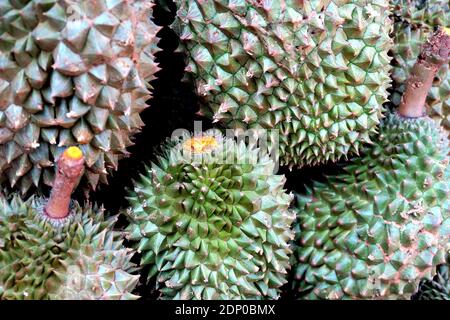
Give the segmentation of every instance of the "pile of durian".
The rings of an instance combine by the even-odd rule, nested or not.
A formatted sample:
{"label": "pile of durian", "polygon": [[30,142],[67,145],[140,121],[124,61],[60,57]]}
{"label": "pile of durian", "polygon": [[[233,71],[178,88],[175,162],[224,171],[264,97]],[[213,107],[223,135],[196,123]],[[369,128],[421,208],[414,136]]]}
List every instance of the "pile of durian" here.
{"label": "pile of durian", "polygon": [[[136,299],[148,295],[158,299],[395,299],[450,300],[449,266],[450,256],[450,101],[450,10],[448,1],[436,0],[174,0],[174,22],[169,26],[156,25],[153,9],[165,3],[147,0],[0,0],[0,300],[39,299]],[[171,30],[180,43],[175,53],[185,60],[185,79],[199,98],[200,114],[214,129],[171,135],[145,164],[145,170],[135,173],[119,164],[124,157],[133,157],[129,150],[143,127],[142,112],[152,105],[153,85],[158,84],[160,41]],[[134,188],[122,191],[128,205],[110,213],[94,201],[97,189],[105,187],[109,173],[124,169]],[[300,172],[315,166],[339,166],[338,173],[317,181],[289,181],[283,168]],[[261,133],[268,135],[267,146],[257,143]],[[304,191],[287,189],[292,184],[304,185]],[[171,119],[154,119],[169,126]],[[145,136],[138,143],[149,143]]]}

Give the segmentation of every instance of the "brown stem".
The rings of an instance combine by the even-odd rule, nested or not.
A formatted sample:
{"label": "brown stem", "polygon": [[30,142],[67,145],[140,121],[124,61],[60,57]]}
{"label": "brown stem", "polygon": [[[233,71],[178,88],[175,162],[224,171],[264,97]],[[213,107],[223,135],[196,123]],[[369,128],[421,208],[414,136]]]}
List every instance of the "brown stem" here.
{"label": "brown stem", "polygon": [[84,158],[81,150],[77,147],[70,147],[65,150],[58,160],[57,165],[57,170],[50,197],[45,208],[45,213],[50,217],[56,219],[61,219],[67,217],[69,213],[69,208],[71,199],[71,195],[80,178],[84,168]]}
{"label": "brown stem", "polygon": [[420,117],[424,115],[425,111],[425,102],[429,91],[432,86],[434,78],[441,66],[448,63],[450,50],[450,35],[440,28],[428,38],[427,42],[423,46],[420,54],[406,83],[406,89],[402,97],[398,112],[401,115],[407,117]]}

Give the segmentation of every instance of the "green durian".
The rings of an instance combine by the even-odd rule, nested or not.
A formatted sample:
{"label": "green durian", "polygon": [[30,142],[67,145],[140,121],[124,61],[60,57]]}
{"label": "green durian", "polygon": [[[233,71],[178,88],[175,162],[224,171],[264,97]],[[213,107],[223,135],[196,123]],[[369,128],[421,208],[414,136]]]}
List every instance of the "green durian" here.
{"label": "green durian", "polygon": [[24,202],[18,194],[0,195],[0,300],[34,299],[32,300],[48,299],[92,300],[97,299],[137,299],[131,292],[138,282],[139,276],[130,274],[137,268],[131,261],[133,251],[124,247],[122,233],[113,230],[117,217],[105,217],[103,209],[87,204],[83,207],[71,199],[71,194],[83,173],[85,161],[82,151],[77,147],[69,147],[59,158],[56,164],[57,170],[50,198],[35,195]]}
{"label": "green durian", "polygon": [[131,137],[144,125],[139,115],[147,106],[146,101],[151,95],[151,87],[146,83],[154,78],[158,70],[154,54],[158,51],[156,35],[160,28],[151,21],[153,0],[83,0],[79,1],[63,0],[1,0],[0,5],[0,179],[25,192],[33,185],[38,186],[42,181],[51,186],[54,172],[53,163],[67,146],[79,145],[86,158],[85,176],[89,186],[94,189],[99,182],[106,182],[107,173],[117,169],[119,159],[128,155],[126,148],[132,144]]}
{"label": "green durian", "polygon": [[303,299],[408,299],[416,292],[421,278],[432,278],[437,265],[444,263],[450,232],[450,180],[449,159],[446,155],[446,144],[437,125],[429,117],[407,118],[391,112],[381,124],[379,136],[374,137],[373,146],[365,148],[363,157],[354,159],[352,163],[345,166],[344,173],[330,178],[324,183],[315,182],[312,188],[297,197],[296,247],[294,251],[294,289]]}
{"label": "green durian", "polygon": [[152,164],[136,185],[129,199],[131,206],[128,211],[132,224],[126,229],[129,239],[136,241],[136,250],[142,254],[141,265],[149,267],[148,280],[155,284],[162,299],[258,299],[265,298],[278,299],[280,292],[280,287],[287,282],[287,275],[289,267],[290,243],[294,236],[291,226],[296,214],[288,208],[293,196],[286,193],[283,187],[286,177],[273,174],[275,163],[266,153],[259,153],[258,149],[211,131],[198,136],[187,136],[171,142],[158,164]]}
{"label": "green durian", "polygon": [[138,298],[131,293],[138,281],[139,276],[131,274],[136,267],[130,262],[132,251],[124,247],[121,233],[112,230],[117,217],[106,218],[103,209],[88,205],[83,207],[75,202],[72,203],[70,215],[64,219],[56,220],[46,216],[43,209],[47,200],[45,197],[34,196],[23,202],[17,194],[0,198],[0,300],[36,299],[68,299],[72,300],[85,299],[134,299]]}
{"label": "green durian", "polygon": [[341,1],[319,0],[306,1],[286,0],[251,1],[247,0],[211,0],[201,1],[175,0],[179,10],[173,27],[181,39],[181,51],[185,53],[187,61],[186,71],[193,77],[197,93],[203,100],[201,113],[228,128],[280,130],[280,164],[294,167],[319,164],[329,160],[334,161],[358,152],[362,144],[370,141],[370,134],[374,133],[382,115],[382,105],[386,100],[389,83],[390,59],[387,54],[392,45],[392,40],[389,35],[392,25],[389,15],[389,0],[345,0]]}
{"label": "green durian", "polygon": [[[450,27],[450,8],[448,0],[391,0],[394,24],[394,46],[392,50],[392,66],[393,90],[391,100],[394,105],[398,106],[402,95],[405,89],[405,83],[413,67],[420,52],[422,46],[433,31],[436,26]],[[440,124],[447,132],[450,136],[450,72],[448,72],[450,65],[441,68],[434,80],[434,84],[427,97],[427,105],[428,114]]]}

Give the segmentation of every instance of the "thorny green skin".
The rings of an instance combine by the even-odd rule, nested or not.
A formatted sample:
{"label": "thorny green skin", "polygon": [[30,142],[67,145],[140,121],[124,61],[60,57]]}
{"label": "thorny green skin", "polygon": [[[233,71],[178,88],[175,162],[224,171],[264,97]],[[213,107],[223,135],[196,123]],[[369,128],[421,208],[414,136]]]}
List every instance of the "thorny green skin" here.
{"label": "thorny green skin", "polygon": [[395,114],[389,114],[380,128],[380,135],[376,138],[372,147],[367,149],[364,157],[355,159],[352,164],[345,167],[345,173],[329,179],[327,183],[314,183],[313,189],[297,197],[296,247],[294,251],[295,288],[303,299],[408,299],[416,291],[421,278],[431,278],[437,265],[445,262],[445,251],[450,235],[450,178],[448,161],[438,128],[430,118],[403,118]]}
{"label": "thorny green skin", "polygon": [[[405,89],[405,83],[420,53],[421,47],[433,31],[434,27],[440,26],[445,27],[450,27],[450,9],[448,0],[429,0],[425,1],[403,0],[392,0],[391,3],[393,13],[394,25],[394,39],[395,45],[392,51],[393,60],[392,62],[393,68],[392,72],[393,84],[393,92],[391,100],[395,106],[399,105],[401,97]],[[428,114],[433,118],[450,134],[450,79],[449,64],[441,68],[427,97],[427,106]]]}
{"label": "thorny green skin", "polygon": [[280,161],[282,165],[299,166],[322,163],[328,160],[335,161],[352,153],[357,153],[363,143],[370,141],[370,134],[376,131],[387,94],[386,89],[389,84],[390,58],[386,55],[392,44],[389,34],[392,25],[389,17],[388,0],[349,0],[339,1],[321,0],[305,1],[283,0],[279,1],[227,0],[188,1],[177,0],[178,8],[177,17],[173,27],[182,40],[182,51],[186,53],[188,64],[186,70],[193,75],[198,93],[203,99],[202,113],[229,128],[259,128],[280,130]]}
{"label": "thorny green skin", "polygon": [[154,53],[158,51],[156,34],[159,29],[151,20],[153,4],[151,0],[126,1],[96,0],[71,1],[67,0],[3,0],[0,4],[0,180],[5,180],[25,193],[33,184],[37,186],[42,182],[51,184],[54,172],[53,163],[67,146],[79,145],[86,158],[87,168],[85,175],[90,186],[94,189],[98,182],[105,182],[108,171],[117,169],[119,159],[129,154],[125,149],[132,144],[130,137],[143,126],[139,113],[148,106],[144,102],[151,96],[147,82],[153,79],[158,68],[154,60]]}
{"label": "thorny green skin", "polygon": [[[291,227],[296,215],[288,208],[293,197],[282,190],[286,177],[273,174],[274,164],[266,155],[254,163],[242,164],[223,164],[218,160],[225,154],[243,161],[255,156],[256,150],[227,139],[224,148],[220,146],[194,161],[182,154],[180,144],[168,149],[165,157],[160,159],[159,165],[153,164],[141,178],[130,198],[131,207],[129,211],[132,222],[128,229],[130,239],[139,241],[136,246],[143,256],[140,264],[150,266],[149,280],[156,278],[156,284],[163,299],[257,299],[266,298],[277,299],[282,285],[287,282],[286,275],[289,268],[290,241],[294,236]],[[214,153],[218,158],[211,157]]]}
{"label": "thorny green skin", "polygon": [[134,299],[138,298],[131,293],[138,281],[139,276],[130,274],[135,268],[131,262],[132,252],[123,246],[120,233],[112,230],[116,217],[105,219],[102,209],[88,207],[84,208],[73,202],[71,214],[66,219],[54,220],[44,215],[43,208],[47,200],[39,197],[33,197],[24,202],[16,194],[7,199],[0,197],[0,300],[35,299],[68,299],[72,300],[113,299]]}

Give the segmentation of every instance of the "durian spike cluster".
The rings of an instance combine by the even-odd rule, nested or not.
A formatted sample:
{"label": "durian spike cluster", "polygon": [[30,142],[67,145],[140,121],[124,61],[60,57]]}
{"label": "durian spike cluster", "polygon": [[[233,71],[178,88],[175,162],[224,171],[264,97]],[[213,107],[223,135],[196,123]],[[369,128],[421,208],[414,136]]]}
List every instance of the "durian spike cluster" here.
{"label": "durian spike cluster", "polygon": [[149,0],[84,0],[80,1],[62,0],[26,0],[22,1],[4,0],[0,2],[0,179],[25,192],[33,185],[38,186],[42,182],[51,186],[54,172],[53,163],[67,146],[79,145],[86,158],[85,176],[90,187],[95,188],[99,182],[107,182],[107,172],[117,169],[119,159],[128,154],[126,148],[132,144],[130,137],[143,126],[139,113],[147,107],[145,102],[152,95],[147,81],[153,80],[158,69],[154,54],[158,51],[156,34],[160,29],[151,20],[153,3]]}
{"label": "durian spike cluster", "polygon": [[387,99],[386,89],[389,84],[390,59],[387,54],[392,44],[389,34],[392,25],[389,16],[389,1],[346,0],[342,1],[319,0],[307,1],[285,0],[281,1],[223,0],[189,1],[175,0],[178,7],[177,17],[173,27],[180,37],[182,44],[181,49],[187,56],[187,71],[193,76],[197,92],[203,99],[202,113],[228,128],[280,130],[280,164],[298,167],[323,163],[329,160],[334,161],[359,151],[361,145],[370,141],[382,115],[382,105]]}
{"label": "durian spike cluster", "polygon": [[366,150],[366,156],[355,160],[345,168],[345,173],[329,179],[326,183],[314,183],[313,188],[297,198],[298,220],[295,231],[297,236],[294,254],[296,263],[294,287],[303,299],[408,299],[417,289],[421,278],[431,278],[437,265],[445,262],[445,249],[450,236],[449,165],[444,146],[440,144],[439,130],[430,118],[407,119],[395,114],[388,114],[381,127],[379,136],[370,150]]}
{"label": "durian spike cluster", "polygon": [[429,118],[424,115],[424,103],[434,77],[440,66],[448,62],[450,50],[450,37],[439,29],[426,43],[412,71],[398,112],[388,114],[372,147],[365,150],[365,156],[356,159],[345,167],[345,172],[329,179],[326,183],[314,183],[313,188],[297,198],[298,218],[296,229],[295,276],[294,287],[304,299],[408,299],[415,292],[422,278],[431,278],[437,265],[444,263],[450,237],[450,169],[446,143],[442,140],[440,128]]}
{"label": "durian spike cluster", "polygon": [[[131,262],[132,250],[124,248],[122,234],[113,230],[117,217],[106,218],[103,209],[88,205],[82,207],[75,202],[64,201],[58,192],[67,191],[64,196],[69,198],[74,186],[58,184],[50,199],[34,196],[24,202],[17,194],[0,197],[0,300],[34,299],[68,299],[73,300],[84,299],[88,300],[99,299],[137,299],[132,293],[140,276],[131,274],[136,268]],[[80,175],[82,171],[78,169],[83,163],[84,158],[71,157],[82,152],[78,148],[63,152],[59,163],[74,161],[72,168],[61,166],[60,179],[69,182],[76,179],[76,175],[71,176],[70,170],[72,169]],[[50,213],[61,212],[62,214],[55,218]],[[58,202],[63,205],[59,206],[51,205]]]}
{"label": "durian spike cluster", "polygon": [[131,206],[129,212],[131,223],[127,230],[131,240],[136,241],[136,248],[142,255],[141,266],[149,266],[148,280],[155,284],[163,299],[258,299],[265,298],[278,299],[280,292],[280,287],[287,282],[287,273],[289,268],[290,242],[294,236],[291,227],[296,214],[288,208],[292,198],[283,188],[285,177],[273,174],[274,162],[265,154],[261,155],[257,149],[209,131],[200,136],[186,137],[173,141],[157,164],[152,164],[136,185],[129,199]]}
{"label": "durian spike cluster", "polygon": [[[422,46],[426,40],[436,27],[450,27],[450,8],[448,0],[393,0],[391,2],[393,14],[394,26],[394,33],[393,33],[395,45],[392,51],[393,58],[392,63],[393,92],[390,100],[396,106],[400,105],[400,100],[405,88],[405,84],[408,77],[420,52]],[[448,72],[450,65],[446,65],[439,71],[434,80],[434,84],[428,95],[426,105],[429,115],[434,119],[450,134],[450,72]]]}

